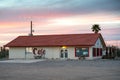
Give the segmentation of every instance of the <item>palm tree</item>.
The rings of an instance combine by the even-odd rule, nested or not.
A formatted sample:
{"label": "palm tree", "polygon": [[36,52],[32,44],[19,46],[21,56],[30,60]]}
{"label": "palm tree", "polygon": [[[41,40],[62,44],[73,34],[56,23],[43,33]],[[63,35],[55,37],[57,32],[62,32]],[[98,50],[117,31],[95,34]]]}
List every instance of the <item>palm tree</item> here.
{"label": "palm tree", "polygon": [[98,33],[101,29],[99,26],[99,24],[94,24],[91,29],[92,29],[93,32]]}

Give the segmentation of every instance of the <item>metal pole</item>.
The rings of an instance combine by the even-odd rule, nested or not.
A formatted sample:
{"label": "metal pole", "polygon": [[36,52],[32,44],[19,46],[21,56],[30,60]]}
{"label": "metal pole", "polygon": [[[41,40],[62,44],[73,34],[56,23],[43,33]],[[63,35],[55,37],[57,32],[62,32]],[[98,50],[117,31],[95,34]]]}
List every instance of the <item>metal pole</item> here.
{"label": "metal pole", "polygon": [[32,20],[31,22],[31,26],[30,31],[30,35],[33,36],[32,31]]}
{"label": "metal pole", "polygon": [[27,48],[25,46],[25,59],[26,61],[27,50],[26,51]]}

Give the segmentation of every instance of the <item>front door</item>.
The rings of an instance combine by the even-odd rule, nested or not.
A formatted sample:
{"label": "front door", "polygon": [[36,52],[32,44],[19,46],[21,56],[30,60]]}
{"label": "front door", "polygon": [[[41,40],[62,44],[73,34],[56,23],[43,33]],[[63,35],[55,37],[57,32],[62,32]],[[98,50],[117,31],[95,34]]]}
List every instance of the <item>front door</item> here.
{"label": "front door", "polygon": [[60,52],[60,58],[64,58],[62,59],[68,58],[68,50],[66,49],[62,49]]}

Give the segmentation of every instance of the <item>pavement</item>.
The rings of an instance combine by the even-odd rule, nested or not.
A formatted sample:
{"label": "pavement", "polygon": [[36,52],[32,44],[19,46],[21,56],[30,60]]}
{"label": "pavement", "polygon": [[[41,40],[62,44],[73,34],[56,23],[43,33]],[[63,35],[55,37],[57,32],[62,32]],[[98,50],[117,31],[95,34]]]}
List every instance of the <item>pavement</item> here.
{"label": "pavement", "polygon": [[45,61],[45,59],[14,59],[12,60],[1,60],[0,63],[33,63],[43,61]]}
{"label": "pavement", "polygon": [[100,59],[102,60],[46,60],[35,62],[29,63],[0,63],[0,80],[120,80],[120,60],[104,60]]}

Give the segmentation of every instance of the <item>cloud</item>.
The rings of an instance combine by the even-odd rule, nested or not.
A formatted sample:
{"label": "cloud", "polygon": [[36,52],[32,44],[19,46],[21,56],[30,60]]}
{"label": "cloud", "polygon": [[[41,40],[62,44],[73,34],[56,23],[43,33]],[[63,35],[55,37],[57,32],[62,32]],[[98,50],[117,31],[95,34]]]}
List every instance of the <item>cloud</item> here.
{"label": "cloud", "polygon": [[[41,21],[47,21],[47,19],[51,18],[64,17],[78,15],[82,15],[99,14],[107,14],[115,16],[120,18],[120,7],[119,3],[120,1],[118,0],[87,0],[82,1],[78,0],[43,0],[45,1],[37,0],[10,0],[12,1],[4,0],[0,0],[0,3],[3,3],[1,4],[7,7],[4,7],[0,6],[0,17],[1,17],[0,21],[16,21],[21,22],[19,21],[24,21],[32,19],[36,21],[38,20]],[[8,4],[10,5],[7,5]]]}
{"label": "cloud", "polygon": [[43,10],[41,9],[50,10],[56,12],[61,12],[59,13],[63,12],[76,14],[80,13],[78,14],[82,14],[86,13],[86,14],[105,11],[106,12],[116,11],[120,12],[120,4],[119,6],[120,1],[118,0],[98,0],[100,1],[96,0],[82,0],[84,1],[78,0],[43,0],[45,1],[37,0],[10,0],[12,1],[4,0],[6,1],[2,1],[1,3],[6,6],[11,5],[11,8],[10,6],[7,8],[20,9],[36,9]]}
{"label": "cloud", "polygon": [[96,0],[86,0],[82,1],[78,0],[67,0],[65,3],[63,0],[59,1],[59,0],[54,4],[53,2],[53,4],[48,7],[50,8],[46,7],[47,8],[50,10],[58,12],[64,12],[74,14],[87,14],[98,13],[102,13],[103,11],[106,12],[106,13],[115,11],[116,12],[120,12],[119,7],[120,9],[119,1],[120,3],[120,1],[116,0],[112,1],[114,0],[98,0],[100,1]]}
{"label": "cloud", "polygon": [[120,40],[120,36],[119,38],[120,32],[120,27],[118,28],[113,28],[109,29],[111,28],[107,29],[103,29],[101,32],[103,35],[106,41],[107,40]]}
{"label": "cloud", "polygon": [[15,4],[15,0],[0,0],[0,8],[5,8],[10,7]]}
{"label": "cloud", "polygon": [[106,45],[109,46],[116,46],[120,48],[120,40],[108,40],[110,41],[106,41]]}
{"label": "cloud", "polygon": [[[92,24],[99,23],[102,29],[102,31],[101,32],[105,38],[105,40],[120,40],[119,36],[120,26],[120,4],[119,6],[120,0],[0,0],[0,30],[1,30],[0,34],[1,40],[3,39],[9,41],[12,35],[14,38],[18,35],[22,34],[26,34],[26,36],[29,32],[30,21],[32,20],[33,22],[33,26],[35,30],[35,33],[33,34],[60,34],[62,33],[67,34],[84,33],[91,32],[91,28]],[[9,37],[9,39],[8,39],[4,37]]]}

